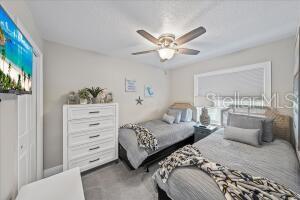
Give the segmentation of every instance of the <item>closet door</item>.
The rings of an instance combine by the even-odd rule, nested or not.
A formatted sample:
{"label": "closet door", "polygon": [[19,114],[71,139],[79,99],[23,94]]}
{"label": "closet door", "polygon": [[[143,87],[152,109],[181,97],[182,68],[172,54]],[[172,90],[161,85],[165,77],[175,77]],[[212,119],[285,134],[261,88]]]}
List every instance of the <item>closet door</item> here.
{"label": "closet door", "polygon": [[31,181],[35,180],[36,176],[36,153],[35,147],[36,139],[33,127],[32,99],[32,95],[19,95],[18,98],[18,187],[19,189],[24,185],[31,182]]}

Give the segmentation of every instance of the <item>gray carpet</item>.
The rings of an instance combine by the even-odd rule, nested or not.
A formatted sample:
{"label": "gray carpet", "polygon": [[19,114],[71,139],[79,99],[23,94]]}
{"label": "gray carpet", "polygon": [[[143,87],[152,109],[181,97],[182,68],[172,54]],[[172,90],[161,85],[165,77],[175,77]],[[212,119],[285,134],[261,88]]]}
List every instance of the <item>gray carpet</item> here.
{"label": "gray carpet", "polygon": [[154,187],[154,183],[152,178],[153,172],[158,168],[157,164],[150,167],[150,172],[146,173],[143,168],[134,171],[130,170],[120,161],[119,163],[113,163],[84,175],[83,174],[82,179],[85,195],[86,200],[157,200],[157,194]]}

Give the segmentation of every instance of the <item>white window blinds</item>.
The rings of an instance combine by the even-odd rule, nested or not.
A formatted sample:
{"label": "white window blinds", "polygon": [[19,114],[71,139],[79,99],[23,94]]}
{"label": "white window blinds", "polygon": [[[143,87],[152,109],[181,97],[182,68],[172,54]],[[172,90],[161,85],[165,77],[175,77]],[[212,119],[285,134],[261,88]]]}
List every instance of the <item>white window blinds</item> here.
{"label": "white window blinds", "polygon": [[271,62],[266,62],[257,64],[239,67],[226,70],[222,70],[203,74],[195,75],[195,97],[204,96],[208,94],[212,93],[221,97],[230,97],[234,96],[237,91],[240,96],[249,96],[247,97],[256,96],[260,96],[262,95],[271,96]]}

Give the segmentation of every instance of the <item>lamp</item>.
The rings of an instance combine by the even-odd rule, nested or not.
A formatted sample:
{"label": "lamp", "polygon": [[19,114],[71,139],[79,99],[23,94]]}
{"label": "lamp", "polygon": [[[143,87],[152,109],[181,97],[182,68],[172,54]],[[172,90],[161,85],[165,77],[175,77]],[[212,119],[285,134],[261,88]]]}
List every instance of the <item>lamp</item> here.
{"label": "lamp", "polygon": [[169,60],[170,59],[174,56],[175,52],[175,49],[169,48],[162,48],[158,50],[158,53],[161,59],[165,60]]}

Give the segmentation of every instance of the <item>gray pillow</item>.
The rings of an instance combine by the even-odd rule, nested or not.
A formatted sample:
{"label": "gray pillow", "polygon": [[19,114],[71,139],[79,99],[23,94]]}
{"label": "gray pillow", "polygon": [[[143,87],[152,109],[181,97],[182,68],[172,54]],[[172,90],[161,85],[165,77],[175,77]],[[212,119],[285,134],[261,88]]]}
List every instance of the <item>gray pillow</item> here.
{"label": "gray pillow", "polygon": [[181,117],[181,121],[184,122],[190,122],[192,119],[192,113],[193,115],[192,109],[188,108],[186,109],[182,109]]}
{"label": "gray pillow", "polygon": [[246,115],[230,113],[228,115],[228,121],[227,125],[230,126],[245,129],[259,129],[260,131],[259,143],[262,144],[262,138],[263,128],[264,118],[262,118]]}
{"label": "gray pillow", "polygon": [[174,123],[178,123],[176,124],[180,123],[181,117],[181,115],[182,111],[177,109],[168,109],[168,110],[167,114],[173,116],[174,116],[175,119]]}
{"label": "gray pillow", "polygon": [[[227,124],[230,126],[233,126],[241,128],[245,128],[254,129],[259,127],[253,125],[254,122],[252,121],[262,121],[262,136],[261,140],[265,142],[272,142],[274,138],[272,130],[274,118],[268,118],[264,116],[245,115],[241,114],[229,113],[228,118]],[[238,118],[243,121],[243,123],[239,125],[236,124],[238,123],[237,117]]]}
{"label": "gray pillow", "polygon": [[164,114],[162,120],[163,121],[169,124],[173,124],[175,120],[175,117],[170,115]]}
{"label": "gray pillow", "polygon": [[266,118],[263,124],[263,128],[262,139],[264,142],[272,142],[273,140],[274,139],[272,130],[273,124],[274,119]]}
{"label": "gray pillow", "polygon": [[259,129],[245,129],[234,127],[229,126],[224,128],[224,139],[235,141],[242,143],[248,144],[254,146],[259,146],[260,144],[259,139],[261,134],[261,130]]}

